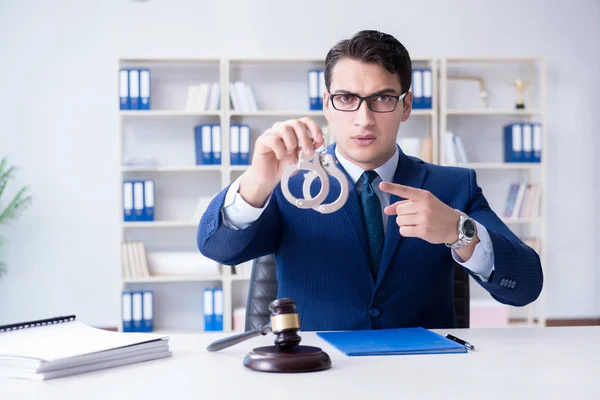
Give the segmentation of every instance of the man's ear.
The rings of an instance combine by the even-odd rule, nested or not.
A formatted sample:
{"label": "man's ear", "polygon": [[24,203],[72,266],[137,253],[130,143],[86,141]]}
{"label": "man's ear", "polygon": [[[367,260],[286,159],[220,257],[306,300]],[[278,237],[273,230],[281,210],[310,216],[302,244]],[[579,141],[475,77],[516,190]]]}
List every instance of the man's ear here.
{"label": "man's ear", "polygon": [[407,93],[403,100],[401,100],[401,104],[399,104],[399,106],[403,106],[403,110],[401,120],[402,122],[406,122],[408,119],[412,110],[412,106],[413,96],[412,92],[407,92]]}
{"label": "man's ear", "polygon": [[323,109],[324,115],[328,122],[330,121],[330,117],[331,111],[329,99],[329,93],[326,91],[324,91],[323,94]]}

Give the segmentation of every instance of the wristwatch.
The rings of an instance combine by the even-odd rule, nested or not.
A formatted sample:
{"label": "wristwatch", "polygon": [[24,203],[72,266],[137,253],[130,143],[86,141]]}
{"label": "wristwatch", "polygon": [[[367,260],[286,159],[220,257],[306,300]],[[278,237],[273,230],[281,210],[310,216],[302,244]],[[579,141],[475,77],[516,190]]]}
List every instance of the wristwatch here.
{"label": "wristwatch", "polygon": [[451,244],[446,243],[446,246],[454,250],[456,250],[469,244],[477,234],[477,227],[474,220],[470,218],[467,214],[457,209],[460,215],[458,226],[458,239],[455,243]]}

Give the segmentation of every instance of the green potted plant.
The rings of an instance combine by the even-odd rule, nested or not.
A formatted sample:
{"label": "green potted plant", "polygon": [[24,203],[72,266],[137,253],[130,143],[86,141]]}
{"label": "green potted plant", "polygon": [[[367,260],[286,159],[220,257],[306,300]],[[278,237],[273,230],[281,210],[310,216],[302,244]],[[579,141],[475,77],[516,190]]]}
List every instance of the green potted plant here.
{"label": "green potted plant", "polygon": [[[5,201],[5,190],[8,184],[9,180],[13,179],[16,171],[15,166],[9,166],[7,157],[4,157],[0,162],[0,224],[6,224],[18,218],[22,211],[24,211],[30,204],[32,200],[27,186],[22,187],[14,196],[7,201]],[[5,266],[0,257],[0,275],[5,272]],[[0,235],[0,254],[3,241],[3,237]]]}

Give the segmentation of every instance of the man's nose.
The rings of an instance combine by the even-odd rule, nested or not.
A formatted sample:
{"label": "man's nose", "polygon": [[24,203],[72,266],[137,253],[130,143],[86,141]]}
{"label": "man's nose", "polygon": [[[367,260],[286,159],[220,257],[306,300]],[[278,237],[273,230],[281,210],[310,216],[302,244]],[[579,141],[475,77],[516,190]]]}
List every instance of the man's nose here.
{"label": "man's nose", "polygon": [[370,109],[367,101],[363,101],[355,112],[354,124],[358,126],[370,126],[375,123],[374,112]]}

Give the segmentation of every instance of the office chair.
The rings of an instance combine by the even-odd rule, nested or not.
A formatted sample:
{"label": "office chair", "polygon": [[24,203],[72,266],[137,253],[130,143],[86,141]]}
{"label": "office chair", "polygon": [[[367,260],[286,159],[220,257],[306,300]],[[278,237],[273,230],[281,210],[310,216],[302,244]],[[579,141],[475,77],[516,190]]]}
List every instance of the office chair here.
{"label": "office chair", "polygon": [[[246,331],[258,328],[259,326],[267,324],[270,317],[269,304],[277,297],[277,282],[275,260],[273,255],[268,255],[257,258],[253,262],[253,266],[250,281],[246,308],[245,329]],[[457,318],[458,328],[469,328],[470,314],[470,303],[469,276],[466,270],[460,265],[455,263],[454,270],[454,305]]]}

